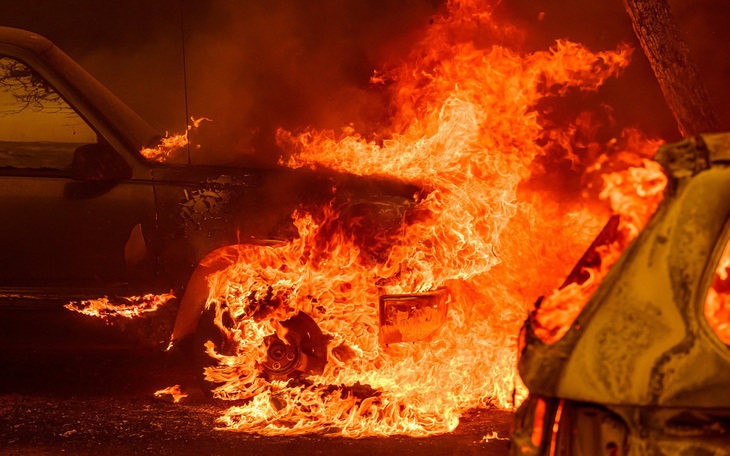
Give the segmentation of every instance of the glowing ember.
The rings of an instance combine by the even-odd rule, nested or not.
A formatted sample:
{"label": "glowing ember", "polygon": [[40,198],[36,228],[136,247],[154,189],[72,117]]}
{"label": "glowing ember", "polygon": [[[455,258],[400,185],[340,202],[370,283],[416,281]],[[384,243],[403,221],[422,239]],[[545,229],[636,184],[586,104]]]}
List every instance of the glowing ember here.
{"label": "glowing ember", "polygon": [[[631,130],[605,144],[584,137],[594,126],[590,114],[582,114],[571,122],[551,122],[541,105],[585,91],[594,91],[628,64],[630,48],[594,53],[575,43],[561,41],[549,50],[525,54],[512,47],[514,28],[498,24],[484,1],[450,1],[447,14],[435,20],[420,43],[400,65],[375,74],[371,82],[391,91],[393,115],[387,128],[361,135],[350,128],[339,135],[329,131],[279,132],[279,143],[293,154],[285,162],[290,167],[319,166],[362,175],[381,175],[411,181],[426,190],[415,202],[417,214],[379,262],[362,252],[363,246],[383,242],[377,238],[355,241],[335,208],[292,215],[300,238],[279,246],[240,245],[221,253],[230,266],[209,276],[211,290],[208,305],[215,308],[218,324],[226,329],[228,350],[223,354],[210,342],[208,352],[220,362],[206,371],[207,380],[220,383],[215,396],[246,401],[229,409],[220,421],[225,427],[268,435],[326,432],[354,437],[395,434],[422,436],[453,431],[465,409],[484,406],[511,407],[526,395],[516,376],[516,336],[535,298],[556,288],[614,210],[621,214],[620,239],[602,254],[601,268],[583,289],[564,287],[565,298],[549,297],[541,311],[551,335],[577,312],[594,285],[653,210],[666,182],[657,165],[647,160],[658,144]],[[378,343],[379,296],[430,292],[443,287],[451,298],[444,324],[424,340],[386,345]],[[294,381],[266,379],[267,350],[275,333],[284,342],[288,334],[283,322],[307,313],[326,337],[326,362],[322,371]],[[568,160],[577,168],[585,167],[585,183],[604,173],[603,183],[591,187],[559,190],[552,184],[563,177],[548,164]],[[569,315],[549,324],[549,309],[563,311]]]}
{"label": "glowing ember", "polygon": [[180,385],[175,385],[170,387],[169,387],[156,391],[154,394],[155,397],[165,397],[170,396],[175,404],[179,402],[184,398],[189,396],[181,391]]}
{"label": "glowing ember", "polygon": [[538,398],[534,414],[533,423],[533,428],[531,438],[531,442],[535,447],[539,447],[542,442],[542,440],[544,433],[544,429],[546,406],[544,399]]}
{"label": "glowing ember", "polygon": [[146,159],[159,162],[165,162],[173,157],[189,143],[189,132],[198,128],[203,121],[213,121],[205,116],[197,119],[191,117],[192,124],[187,126],[187,131],[184,133],[165,137],[161,139],[159,144],[154,148],[143,148],[140,152]]}
{"label": "glowing ember", "polygon": [[481,442],[483,443],[487,443],[491,441],[498,440],[509,440],[509,437],[500,437],[498,433],[495,431],[493,431],[488,434],[483,437],[482,436]]}
{"label": "glowing ember", "polygon": [[711,286],[707,294],[704,311],[706,319],[717,335],[725,344],[730,344],[730,280],[729,276],[730,268],[730,242],[728,242],[723,250],[720,261],[716,269]]}
{"label": "glowing ember", "polygon": [[63,307],[89,316],[99,317],[107,321],[111,318],[121,317],[128,318],[134,318],[155,311],[176,297],[171,293],[157,295],[149,294],[142,296],[137,296],[117,298],[123,302],[119,303],[111,302],[108,297],[69,303]]}

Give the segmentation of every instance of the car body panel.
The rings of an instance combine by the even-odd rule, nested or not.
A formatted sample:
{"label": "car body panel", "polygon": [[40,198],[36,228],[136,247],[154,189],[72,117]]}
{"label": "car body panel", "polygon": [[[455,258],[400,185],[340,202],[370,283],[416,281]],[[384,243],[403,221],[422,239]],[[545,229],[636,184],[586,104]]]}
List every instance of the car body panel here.
{"label": "car body panel", "polygon": [[0,206],[6,214],[13,214],[0,224],[0,286],[45,287],[66,287],[72,284],[86,288],[142,281],[147,285],[154,276],[154,256],[151,251],[129,265],[125,256],[125,248],[135,226],[139,225],[145,238],[153,239],[155,227],[154,187],[133,181],[122,182],[76,181],[67,176],[42,176],[40,172],[33,176],[16,176],[4,174],[0,171]]}
{"label": "car body panel", "polygon": [[[716,398],[717,385],[730,385],[730,369],[719,369],[730,361],[730,352],[709,329],[704,316],[704,298],[712,273],[712,259],[720,257],[716,247],[720,244],[730,213],[730,168],[716,166],[675,184],[658,211],[644,230],[613,268],[563,339],[551,345],[542,344],[528,332],[528,342],[520,364],[521,373],[529,388],[540,394],[581,401],[644,406],[730,406],[730,398]],[[549,365],[551,380],[545,381],[538,363],[532,364],[538,357],[540,366]]]}
{"label": "car body panel", "polygon": [[[519,363],[519,371],[532,396],[519,409],[512,454],[562,454],[556,444],[531,445],[529,439],[532,423],[519,424],[533,416],[538,399],[551,404],[599,406],[618,415],[630,430],[628,444],[623,454],[721,454],[730,442],[727,432],[721,432],[730,414],[730,348],[719,339],[704,316],[705,299],[718,262],[730,235],[730,170],[727,160],[730,156],[730,133],[700,136],[662,147],[656,157],[671,178],[664,201],[637,239],[628,247],[562,339],[548,345],[541,342],[532,331],[532,316],[525,323],[525,343]],[[543,426],[561,427],[559,414],[554,413]]]}

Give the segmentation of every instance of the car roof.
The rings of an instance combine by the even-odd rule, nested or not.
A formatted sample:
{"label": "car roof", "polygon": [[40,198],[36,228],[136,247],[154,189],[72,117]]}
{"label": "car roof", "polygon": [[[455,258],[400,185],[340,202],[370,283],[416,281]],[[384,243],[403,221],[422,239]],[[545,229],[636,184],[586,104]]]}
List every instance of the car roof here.
{"label": "car roof", "polygon": [[54,47],[53,43],[44,37],[35,33],[15,28],[0,26],[0,44],[4,45],[8,45],[28,51],[37,54],[44,54]]}

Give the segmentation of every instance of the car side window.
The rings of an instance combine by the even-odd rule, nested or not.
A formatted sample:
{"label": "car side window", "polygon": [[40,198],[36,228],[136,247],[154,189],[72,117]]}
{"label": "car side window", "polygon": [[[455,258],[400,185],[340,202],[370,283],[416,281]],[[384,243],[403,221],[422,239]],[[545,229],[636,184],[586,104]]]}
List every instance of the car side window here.
{"label": "car side window", "polygon": [[65,101],[47,81],[24,63],[9,57],[0,56],[0,168],[42,169],[61,170],[69,169],[73,160],[74,152],[80,146],[97,142],[97,135],[87,124],[83,118]]}

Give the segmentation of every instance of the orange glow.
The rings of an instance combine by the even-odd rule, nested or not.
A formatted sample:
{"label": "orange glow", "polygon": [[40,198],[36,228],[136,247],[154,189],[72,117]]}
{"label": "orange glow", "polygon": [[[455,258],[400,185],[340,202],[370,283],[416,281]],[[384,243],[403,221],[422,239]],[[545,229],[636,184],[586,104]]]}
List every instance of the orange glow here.
{"label": "orange glow", "polygon": [[531,436],[531,442],[533,446],[538,447],[541,445],[543,437],[544,431],[545,416],[546,410],[546,404],[544,399],[538,397],[534,412],[532,433]]}
{"label": "orange glow", "polygon": [[203,121],[213,121],[205,116],[197,119],[191,117],[191,123],[187,128],[185,133],[168,136],[161,139],[159,145],[153,148],[143,148],[140,152],[146,159],[158,162],[164,162],[169,160],[181,152],[184,147],[188,145],[189,141],[189,132],[198,128]]}
{"label": "orange glow", "polygon": [[169,395],[173,400],[174,404],[179,402],[184,398],[189,396],[181,391],[180,385],[176,385],[159,390],[154,393],[154,396],[159,397],[164,397]]}
{"label": "orange glow", "polygon": [[500,437],[497,431],[493,431],[488,434],[482,437],[481,442],[483,443],[487,443],[491,441],[498,440],[496,441],[505,440],[509,440],[509,437]]}
{"label": "orange glow", "polygon": [[557,452],[557,439],[560,428],[563,407],[564,405],[564,401],[565,400],[561,399],[558,404],[555,414],[555,417],[553,422],[551,438],[550,445],[550,456],[555,456]]}
{"label": "orange glow", "polygon": [[710,288],[707,293],[704,310],[705,316],[709,324],[720,339],[726,344],[730,344],[730,282],[729,278],[730,266],[730,242],[728,242],[723,251]]}
{"label": "orange glow", "polygon": [[[242,400],[219,420],[225,428],[266,435],[332,433],[352,437],[398,434],[424,436],[453,431],[464,411],[476,407],[511,408],[527,394],[516,375],[517,333],[536,298],[557,288],[612,213],[620,214],[619,236],[601,253],[600,265],[583,284],[564,288],[547,298],[537,315],[551,338],[565,331],[606,272],[656,207],[666,181],[658,165],[648,160],[659,144],[630,129],[607,142],[585,137],[596,126],[589,113],[562,123],[548,121],[541,104],[597,89],[628,65],[632,49],[622,45],[614,51],[591,52],[581,45],[562,40],[549,50],[525,53],[511,45],[516,31],[493,18],[490,4],[483,1],[449,1],[447,14],[436,18],[416,47],[397,65],[375,73],[371,82],[392,95],[392,117],[376,131],[358,133],[353,126],[338,134],[331,131],[279,132],[279,144],[291,154],[283,163],[291,167],[321,167],[362,175],[377,175],[413,182],[424,189],[397,239],[353,239],[335,207],[295,213],[292,217],[300,237],[277,246],[239,245],[220,253],[230,266],[210,276],[209,302],[233,349],[222,350],[209,342],[208,351],[219,363],[206,371],[207,379],[221,384],[213,394],[222,399]],[[296,381],[266,380],[262,367],[267,358],[267,338],[276,333],[284,341],[286,330],[281,324],[301,312],[311,316],[327,339],[324,371]],[[432,292],[446,289],[450,298],[444,324],[423,340],[380,344],[378,305],[381,296]],[[554,189],[562,174],[548,165],[561,160],[581,170],[585,189]],[[382,259],[364,253],[363,248],[383,242],[390,244]]]}
{"label": "orange glow", "polygon": [[118,303],[111,302],[108,297],[69,303],[64,306],[65,308],[87,315],[101,318],[108,322],[112,318],[119,317],[134,318],[154,311],[176,297],[171,293],[157,295],[149,294],[142,296],[137,296],[116,298],[124,302]]}
{"label": "orange glow", "polygon": [[636,237],[656,209],[663,196],[663,191],[667,183],[667,179],[658,163],[643,158],[640,166],[632,166],[622,171],[603,175],[604,187],[599,197],[609,203],[613,213],[620,215],[618,228],[610,243],[597,247],[596,252],[600,258],[599,265],[583,269],[588,276],[584,282],[573,282],[553,291],[541,304],[535,315],[535,334],[545,343],[553,343],[563,336],[629,243]]}

